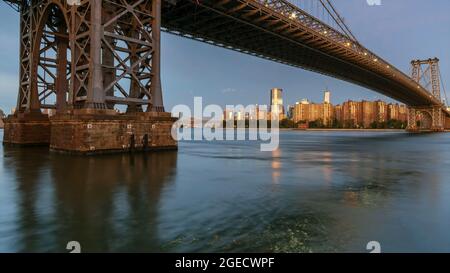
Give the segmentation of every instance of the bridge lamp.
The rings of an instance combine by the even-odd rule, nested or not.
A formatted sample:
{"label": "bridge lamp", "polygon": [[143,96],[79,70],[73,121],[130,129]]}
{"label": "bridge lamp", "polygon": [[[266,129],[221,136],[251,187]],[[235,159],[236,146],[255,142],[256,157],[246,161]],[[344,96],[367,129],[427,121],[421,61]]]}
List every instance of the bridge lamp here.
{"label": "bridge lamp", "polygon": [[367,56],[369,54],[366,52],[364,52],[364,55]]}
{"label": "bridge lamp", "polygon": [[377,62],[378,62],[378,59],[376,58],[372,61]]}
{"label": "bridge lamp", "polygon": [[293,12],[290,17],[291,19],[295,19],[297,16],[298,15],[294,12]]}

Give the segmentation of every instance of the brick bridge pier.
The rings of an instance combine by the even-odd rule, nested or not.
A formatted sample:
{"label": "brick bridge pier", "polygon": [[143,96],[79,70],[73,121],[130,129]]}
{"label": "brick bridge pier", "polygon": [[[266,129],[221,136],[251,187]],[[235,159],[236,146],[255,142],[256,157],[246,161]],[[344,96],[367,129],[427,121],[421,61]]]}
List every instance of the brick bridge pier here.
{"label": "brick bridge pier", "polygon": [[[16,112],[5,119],[4,143],[22,145],[48,145],[52,150],[85,154],[136,150],[177,149],[177,143],[171,136],[171,128],[175,120],[164,111],[160,73],[161,0],[144,1],[137,0],[131,5],[125,5],[121,2],[104,6],[102,0],[75,1],[59,0],[41,0],[39,1],[22,1],[20,8],[20,78]],[[48,112],[54,113],[49,118]]]}

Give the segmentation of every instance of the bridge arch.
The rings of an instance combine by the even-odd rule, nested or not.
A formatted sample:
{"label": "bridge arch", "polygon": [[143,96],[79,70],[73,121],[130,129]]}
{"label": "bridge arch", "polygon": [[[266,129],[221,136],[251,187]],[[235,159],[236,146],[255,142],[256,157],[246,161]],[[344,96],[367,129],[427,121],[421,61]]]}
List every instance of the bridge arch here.
{"label": "bridge arch", "polygon": [[65,109],[67,105],[67,96],[69,89],[69,82],[68,75],[70,71],[68,67],[70,55],[69,36],[69,20],[67,14],[67,8],[59,0],[48,0],[44,5],[39,8],[38,16],[32,46],[33,58],[31,64],[31,109],[55,109],[58,111]]}
{"label": "bridge arch", "polygon": [[432,113],[426,110],[419,110],[416,115],[416,120],[417,128],[419,128],[421,130],[431,130],[433,125],[433,118]]}

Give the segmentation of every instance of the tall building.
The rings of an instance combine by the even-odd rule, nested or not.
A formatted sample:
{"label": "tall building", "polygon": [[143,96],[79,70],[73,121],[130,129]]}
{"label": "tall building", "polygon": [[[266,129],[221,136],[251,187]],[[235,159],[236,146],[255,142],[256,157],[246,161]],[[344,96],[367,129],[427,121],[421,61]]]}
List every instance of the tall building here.
{"label": "tall building", "polygon": [[296,123],[301,122],[299,121],[306,122],[310,120],[309,109],[310,104],[308,100],[307,99],[303,99],[301,102],[297,102],[295,106],[294,105],[293,121]]}
{"label": "tall building", "polygon": [[279,88],[273,88],[271,91],[270,108],[271,106],[271,115],[273,115],[278,116],[282,120],[285,114],[283,102],[283,90]]}
{"label": "tall building", "polygon": [[386,122],[388,119],[388,111],[386,102],[379,100],[377,101],[376,101],[377,119],[378,122]]}
{"label": "tall building", "polygon": [[327,89],[324,93],[323,111],[323,115],[322,120],[323,120],[323,124],[328,127],[328,126],[332,126],[333,121],[334,119],[334,115],[333,106],[331,103],[331,92],[328,90]]}
{"label": "tall building", "polygon": [[406,105],[400,105],[399,108],[399,119],[397,120],[403,121],[407,121],[408,117],[408,109]]}
{"label": "tall building", "polygon": [[376,106],[375,102],[368,101],[364,101],[364,100],[360,103],[362,103],[362,111],[363,115],[362,122],[363,127],[368,128],[370,127],[372,123],[376,120],[376,112],[377,114]]}
{"label": "tall building", "polygon": [[331,92],[328,90],[327,89],[324,93],[324,103],[329,104],[331,104]]}
{"label": "tall building", "polygon": [[349,100],[350,101],[344,102],[344,103],[342,107],[342,121],[345,127],[362,127],[361,123],[362,121],[362,115],[361,102],[357,102]]}

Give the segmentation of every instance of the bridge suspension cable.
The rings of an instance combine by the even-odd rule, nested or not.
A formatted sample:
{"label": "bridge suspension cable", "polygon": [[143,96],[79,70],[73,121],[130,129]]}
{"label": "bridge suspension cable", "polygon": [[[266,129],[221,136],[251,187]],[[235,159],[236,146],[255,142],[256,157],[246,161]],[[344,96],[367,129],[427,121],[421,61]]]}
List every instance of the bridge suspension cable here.
{"label": "bridge suspension cable", "polygon": [[360,43],[358,41],[344,21],[344,20],[339,14],[337,10],[330,0],[289,0],[287,1],[296,6],[309,14],[326,23],[331,27],[345,36],[356,43]]}
{"label": "bridge suspension cable", "polygon": [[450,106],[448,99],[447,92],[446,93],[445,83],[444,83],[442,75],[440,71],[440,68],[438,68],[438,71],[439,75],[442,88],[442,89],[444,93],[445,102],[445,106],[448,107]]}

